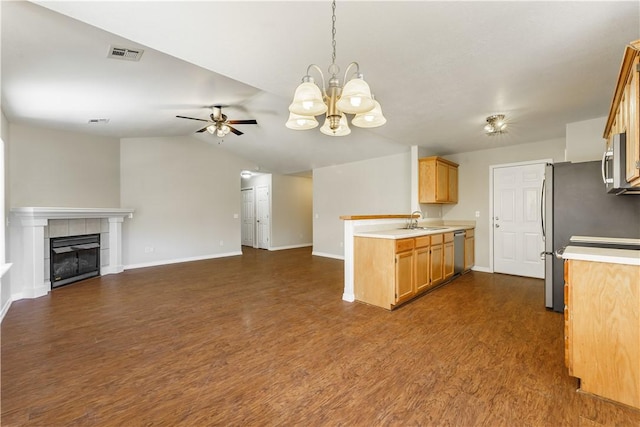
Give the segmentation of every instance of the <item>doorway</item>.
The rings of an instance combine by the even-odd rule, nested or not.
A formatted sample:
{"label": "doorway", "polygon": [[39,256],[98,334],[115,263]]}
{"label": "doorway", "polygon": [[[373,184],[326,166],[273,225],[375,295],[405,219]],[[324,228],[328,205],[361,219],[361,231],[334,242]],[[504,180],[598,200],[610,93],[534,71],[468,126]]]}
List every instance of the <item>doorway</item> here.
{"label": "doorway", "polygon": [[265,185],[256,187],[256,216],[257,238],[257,247],[261,249],[269,249],[270,241],[270,205],[269,186]]}
{"label": "doorway", "polygon": [[491,232],[493,272],[521,276],[539,278],[545,278],[545,261],[539,257],[544,248],[541,223],[542,183],[544,177],[546,160],[530,163],[491,166],[492,194],[492,211]]}
{"label": "doorway", "polygon": [[255,193],[253,188],[241,189],[242,198],[241,239],[241,245],[246,246],[255,247]]}

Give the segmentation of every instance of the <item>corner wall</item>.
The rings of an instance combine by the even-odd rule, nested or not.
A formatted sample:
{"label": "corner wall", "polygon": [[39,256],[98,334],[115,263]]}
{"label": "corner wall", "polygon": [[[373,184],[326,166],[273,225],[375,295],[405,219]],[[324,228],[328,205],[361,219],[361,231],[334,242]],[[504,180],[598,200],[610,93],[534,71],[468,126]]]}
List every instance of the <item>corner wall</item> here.
{"label": "corner wall", "polygon": [[313,202],[313,182],[311,178],[279,175],[273,174],[272,179],[271,197],[272,203],[272,236],[271,249],[285,249],[306,246],[312,246],[313,236],[312,212]]}

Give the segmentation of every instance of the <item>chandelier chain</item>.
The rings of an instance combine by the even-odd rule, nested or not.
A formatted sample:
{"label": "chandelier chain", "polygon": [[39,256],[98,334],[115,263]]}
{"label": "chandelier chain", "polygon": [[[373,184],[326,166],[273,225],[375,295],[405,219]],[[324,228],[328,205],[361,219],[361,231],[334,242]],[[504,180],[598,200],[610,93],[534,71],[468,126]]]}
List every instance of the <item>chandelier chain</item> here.
{"label": "chandelier chain", "polygon": [[335,37],[336,35],[336,12],[335,14],[336,8],[336,2],[337,1],[333,0],[332,5],[332,65],[335,69],[336,55],[336,41]]}

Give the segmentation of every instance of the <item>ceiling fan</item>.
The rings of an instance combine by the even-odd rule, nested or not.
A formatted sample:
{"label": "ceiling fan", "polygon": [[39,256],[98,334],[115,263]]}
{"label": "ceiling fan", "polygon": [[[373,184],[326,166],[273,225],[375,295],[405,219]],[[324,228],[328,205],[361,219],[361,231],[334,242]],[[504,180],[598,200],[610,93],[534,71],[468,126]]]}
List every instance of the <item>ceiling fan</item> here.
{"label": "ceiling fan", "polygon": [[228,120],[228,116],[222,113],[222,105],[216,105],[212,107],[213,112],[210,115],[210,119],[202,119],[177,115],[176,117],[186,119],[206,122],[210,124],[195,132],[199,133],[207,131],[212,134],[216,134],[219,137],[223,137],[230,132],[232,132],[237,135],[241,135],[244,133],[229,125],[248,124],[257,124],[256,119],[238,120]]}

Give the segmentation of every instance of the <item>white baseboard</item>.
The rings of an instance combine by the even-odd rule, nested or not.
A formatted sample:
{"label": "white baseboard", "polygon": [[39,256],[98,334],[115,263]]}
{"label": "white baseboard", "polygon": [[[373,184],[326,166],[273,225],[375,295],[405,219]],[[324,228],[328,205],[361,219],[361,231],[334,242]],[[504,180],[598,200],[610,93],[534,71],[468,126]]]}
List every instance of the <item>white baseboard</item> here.
{"label": "white baseboard", "polygon": [[345,301],[350,302],[354,302],[355,300],[355,296],[356,295],[352,294],[343,293],[343,295],[342,299]]}
{"label": "white baseboard", "polygon": [[134,269],[164,265],[186,262],[196,261],[219,258],[242,255],[241,250],[236,252],[231,252],[227,253],[215,254],[193,257],[174,259],[134,264],[124,266],[124,270]]}
{"label": "white baseboard", "polygon": [[305,247],[310,247],[314,245],[311,243],[304,243],[306,244],[290,245],[286,246],[272,247],[267,250],[272,251],[274,251],[292,249],[300,248]]}
{"label": "white baseboard", "polygon": [[13,300],[11,299],[13,298],[9,298],[1,309],[0,312],[0,323],[1,323],[9,309]]}
{"label": "white baseboard", "polygon": [[312,254],[313,256],[317,256],[331,258],[340,260],[344,260],[344,256],[337,255],[333,254],[326,253],[313,251]]}
{"label": "white baseboard", "polygon": [[490,268],[486,267],[474,266],[470,269],[473,271],[483,272],[488,273],[493,273],[493,272]]}

